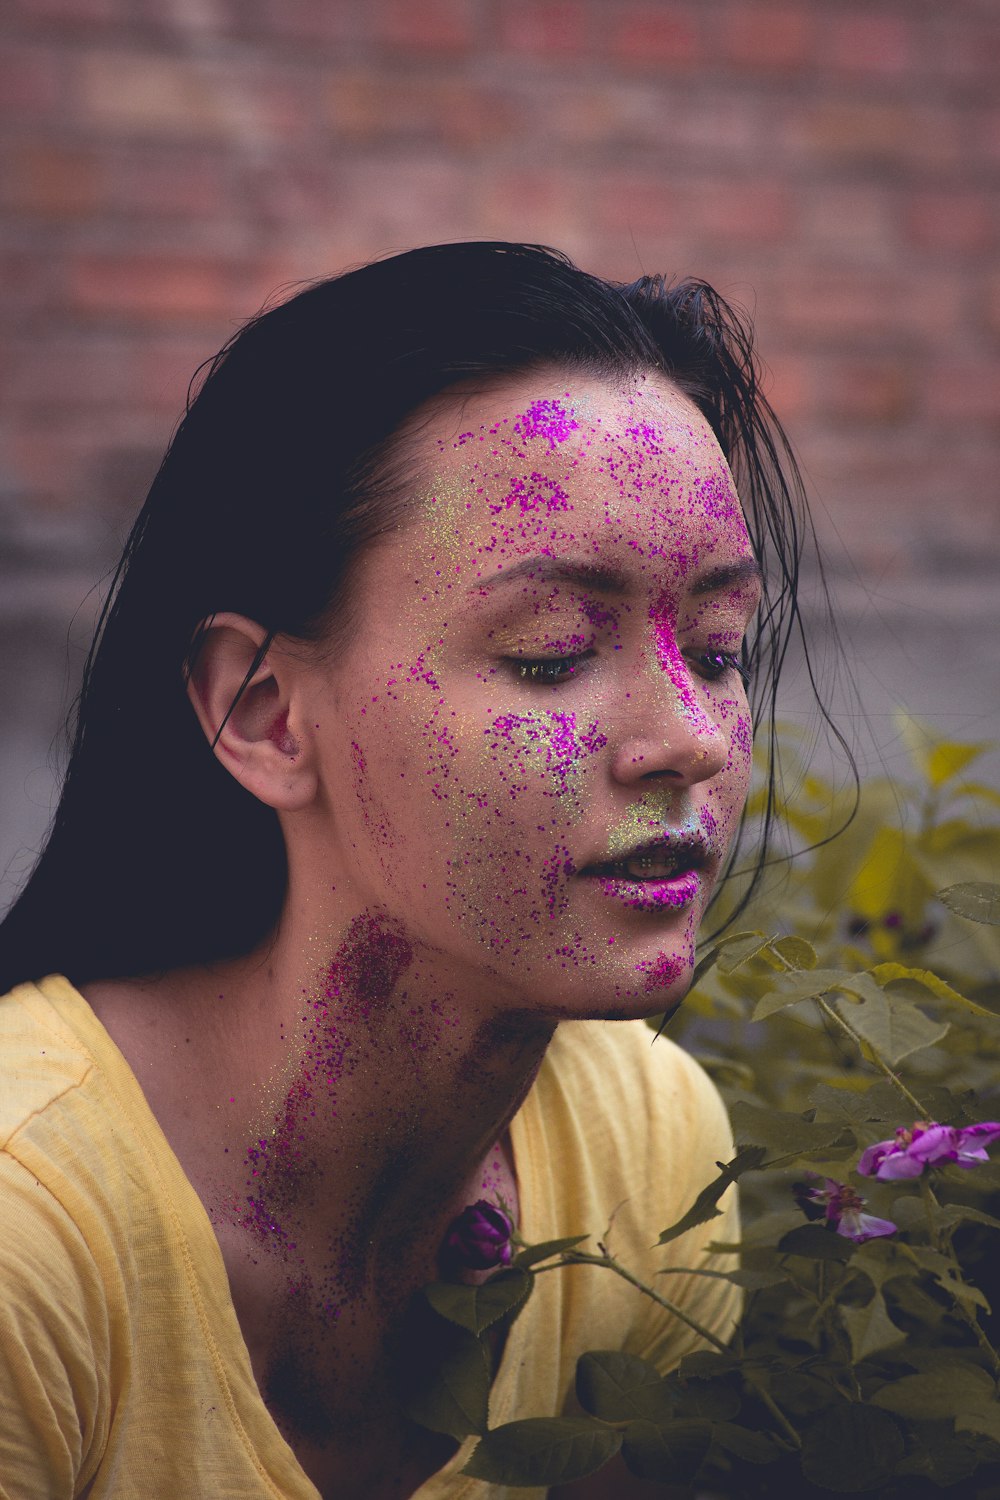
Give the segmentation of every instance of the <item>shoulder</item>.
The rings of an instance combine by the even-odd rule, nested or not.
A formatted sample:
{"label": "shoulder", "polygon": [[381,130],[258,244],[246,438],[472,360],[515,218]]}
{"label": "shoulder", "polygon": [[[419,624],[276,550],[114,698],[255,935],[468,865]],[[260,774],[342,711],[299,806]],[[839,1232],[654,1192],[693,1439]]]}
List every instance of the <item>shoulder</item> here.
{"label": "shoulder", "polygon": [[[560,1026],[538,1078],[524,1121],[526,1142],[535,1161],[544,1160],[561,1196],[572,1193],[587,1197],[593,1223],[598,1213],[628,1199],[638,1214],[640,1204],[658,1220],[657,1231],[679,1215],[717,1172],[716,1163],[732,1156],[732,1135],[725,1105],[711,1079],[690,1054],[640,1021],[630,1022],[569,1022]],[[647,1237],[650,1224],[636,1222],[636,1233]]]}
{"label": "shoulder", "polygon": [[55,1497],[74,1494],[80,1477],[90,1472],[107,1439],[111,1404],[112,1332],[104,1281],[88,1242],[68,1210],[29,1169],[5,1150],[0,1150],[0,1208],[4,1229],[0,1239],[0,1277],[4,1290],[0,1303],[0,1447],[4,1452],[4,1482],[12,1483],[11,1495]]}
{"label": "shoulder", "polygon": [[690,1139],[695,1132],[712,1144],[730,1145],[728,1118],[718,1090],[696,1059],[668,1038],[657,1034],[643,1021],[599,1022],[567,1022],[559,1027],[538,1081],[550,1104],[563,1097],[582,1121],[595,1112],[605,1123],[609,1113],[634,1140],[669,1130],[672,1135]]}
{"label": "shoulder", "polygon": [[94,1063],[85,1047],[62,1023],[44,988],[60,981],[51,978],[39,984],[21,984],[0,999],[0,1147],[7,1145],[23,1126],[36,1119],[63,1096],[85,1081]]}

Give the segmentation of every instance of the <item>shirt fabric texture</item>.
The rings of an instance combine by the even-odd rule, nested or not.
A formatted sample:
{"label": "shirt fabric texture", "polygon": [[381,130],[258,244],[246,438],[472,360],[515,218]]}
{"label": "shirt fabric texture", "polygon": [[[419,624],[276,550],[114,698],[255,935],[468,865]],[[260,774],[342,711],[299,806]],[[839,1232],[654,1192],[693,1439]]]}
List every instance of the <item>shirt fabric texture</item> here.
{"label": "shirt fabric texture", "polygon": [[[63,977],[18,986],[0,1002],[0,1500],[320,1500],[259,1394],[230,1294],[222,1255],[207,1213],[161,1130],[131,1069],[81,994]],[[587,1233],[646,1281],[666,1266],[717,1268],[728,1263],[702,1255],[707,1241],[737,1239],[736,1199],[730,1189],[723,1215],[652,1251],[658,1232],[678,1219],[732,1151],[724,1105],[707,1076],[686,1053],[639,1022],[572,1022],[561,1025],[530,1093],[510,1125],[523,1235],[529,1243]],[[667,1371],[703,1342],[691,1330],[605,1268],[580,1266],[544,1273],[510,1331],[490,1398],[490,1424],[573,1411],[575,1361],[587,1349],[627,1349]],[[739,1311],[740,1293],[726,1280],[678,1274],[658,1284],[716,1336],[728,1339]],[[490,1486],[460,1473],[475,1440],[470,1438],[412,1500],[532,1500],[545,1490]]]}

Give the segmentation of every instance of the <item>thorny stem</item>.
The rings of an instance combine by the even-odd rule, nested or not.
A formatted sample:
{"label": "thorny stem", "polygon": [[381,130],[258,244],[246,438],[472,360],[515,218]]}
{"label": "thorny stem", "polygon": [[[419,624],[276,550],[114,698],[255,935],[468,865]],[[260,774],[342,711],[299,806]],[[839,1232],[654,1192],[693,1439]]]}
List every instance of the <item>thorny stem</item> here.
{"label": "thorny stem", "polygon": [[915,1111],[915,1119],[930,1119],[929,1113],[872,1045],[864,1040],[846,1020],[821,996],[816,996],[817,1003],[825,1015],[848,1034],[863,1053],[866,1046],[869,1054],[877,1067]]}
{"label": "thorny stem", "polygon": [[[558,1264],[588,1264],[606,1267],[682,1321],[718,1350],[727,1355],[731,1353],[727,1345],[677,1304],[637,1277],[607,1253],[596,1255],[578,1251],[569,1251]],[[795,1448],[801,1450],[801,1439],[796,1429],[775,1402],[764,1386],[760,1384],[752,1372],[744,1369],[744,1375]]]}

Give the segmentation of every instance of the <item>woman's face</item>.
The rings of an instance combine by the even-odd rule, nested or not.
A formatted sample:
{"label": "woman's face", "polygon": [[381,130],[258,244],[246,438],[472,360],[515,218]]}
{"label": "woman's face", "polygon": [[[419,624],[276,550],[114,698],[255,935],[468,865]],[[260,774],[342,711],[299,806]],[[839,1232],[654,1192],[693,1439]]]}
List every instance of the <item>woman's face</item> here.
{"label": "woman's face", "polygon": [[399,919],[410,937],[456,967],[465,991],[483,1002],[547,1009],[554,1016],[632,1016],[671,1008],[690,983],[695,935],[747,795],[752,728],[738,663],[741,641],[760,599],[757,566],[731,475],[706,420],[685,396],[653,374],[617,387],[600,378],[555,373],[519,378],[467,399],[442,401],[414,440],[414,497],[403,527],[367,551],[359,563],[354,642],[325,673],[314,729],[327,814],[330,882],[355,905]]}

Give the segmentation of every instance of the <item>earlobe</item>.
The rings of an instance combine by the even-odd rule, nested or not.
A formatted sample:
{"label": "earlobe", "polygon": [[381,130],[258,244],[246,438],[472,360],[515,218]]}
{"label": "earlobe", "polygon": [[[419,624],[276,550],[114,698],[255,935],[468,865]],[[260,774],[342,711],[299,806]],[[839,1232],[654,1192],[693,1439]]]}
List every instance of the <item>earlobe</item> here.
{"label": "earlobe", "polygon": [[201,647],[186,687],[195,714],[217,759],[244,787],[263,802],[279,810],[294,811],[306,806],[316,794],[317,780],[311,758],[295,730],[297,677],[287,659],[270,650],[244,687],[246,676],[267,634],[261,626],[239,614],[217,614],[207,623]]}

